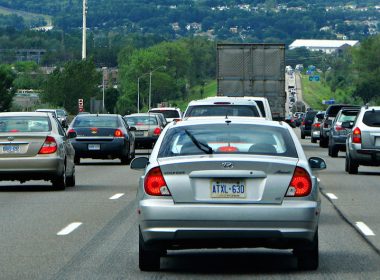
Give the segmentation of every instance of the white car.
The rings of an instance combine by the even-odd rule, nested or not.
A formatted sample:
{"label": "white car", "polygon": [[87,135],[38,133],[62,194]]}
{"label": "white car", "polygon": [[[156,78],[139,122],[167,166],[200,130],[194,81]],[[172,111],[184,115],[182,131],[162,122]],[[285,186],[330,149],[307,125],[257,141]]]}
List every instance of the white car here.
{"label": "white car", "polygon": [[167,122],[171,122],[175,120],[178,120],[182,118],[182,114],[180,109],[179,108],[171,107],[160,107],[158,108],[152,108],[148,111],[154,113],[162,113],[165,117],[167,121]]}

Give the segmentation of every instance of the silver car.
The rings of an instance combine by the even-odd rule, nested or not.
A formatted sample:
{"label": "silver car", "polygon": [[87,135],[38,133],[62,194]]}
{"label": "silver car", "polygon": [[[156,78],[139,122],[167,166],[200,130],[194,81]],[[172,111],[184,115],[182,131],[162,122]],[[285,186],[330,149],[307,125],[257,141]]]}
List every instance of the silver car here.
{"label": "silver car", "polygon": [[342,122],[342,127],[348,129],[352,129],[349,133],[346,140],[346,159],[345,170],[350,174],[357,174],[360,165],[369,166],[380,166],[380,106],[375,106],[371,107],[365,106],[367,107],[362,107],[357,117],[355,122],[351,121]]}
{"label": "silver car", "polygon": [[292,248],[298,259],[298,266],[302,269],[318,269],[318,222],[321,209],[317,179],[312,173],[311,168],[326,168],[326,163],[320,158],[307,159],[297,137],[290,126],[284,123],[258,119],[236,117],[230,118],[211,117],[205,120],[193,119],[169,124],[161,134],[149,158],[136,158],[131,164],[132,169],[145,169],[138,190],[139,236],[139,266],[141,270],[155,270],[160,268],[160,257],[170,250],[193,248],[232,248],[263,247],[287,249]]}
{"label": "silver car", "polygon": [[5,181],[11,180],[23,182],[30,180],[43,180],[52,181],[53,187],[62,190],[67,186],[75,186],[75,173],[74,156],[75,152],[67,137],[64,130],[56,118],[51,113],[33,112],[18,112],[16,113],[0,113],[0,180]]}

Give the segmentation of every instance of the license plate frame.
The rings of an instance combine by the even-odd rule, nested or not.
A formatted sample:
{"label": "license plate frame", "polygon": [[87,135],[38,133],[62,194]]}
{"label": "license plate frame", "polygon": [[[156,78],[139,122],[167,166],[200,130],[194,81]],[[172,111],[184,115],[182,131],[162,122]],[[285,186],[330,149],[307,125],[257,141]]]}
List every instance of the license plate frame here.
{"label": "license plate frame", "polygon": [[4,145],[2,148],[3,153],[11,154],[12,153],[20,153],[20,145]]}
{"label": "license plate frame", "polygon": [[144,136],[144,131],[135,131],[135,136],[141,137]]}
{"label": "license plate frame", "polygon": [[88,144],[88,150],[91,151],[99,151],[101,149],[100,144]]}
{"label": "license plate frame", "polygon": [[226,178],[221,179],[217,178],[218,179],[212,179],[210,182],[210,197],[214,199],[246,199],[247,197],[247,191],[246,180],[244,179],[239,178],[225,179]]}

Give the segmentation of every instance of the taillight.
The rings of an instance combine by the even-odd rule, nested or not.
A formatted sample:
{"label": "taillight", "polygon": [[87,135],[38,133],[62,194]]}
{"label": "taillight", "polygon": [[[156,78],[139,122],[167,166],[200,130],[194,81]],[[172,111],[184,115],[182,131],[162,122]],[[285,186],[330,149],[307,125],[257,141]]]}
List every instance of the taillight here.
{"label": "taillight", "polygon": [[316,123],[312,125],[315,126],[313,127],[320,128],[320,123]]}
{"label": "taillight", "polygon": [[303,120],[302,125],[305,125],[305,121],[304,122]]}
{"label": "taillight", "polygon": [[220,152],[234,152],[238,151],[237,147],[231,146],[221,146],[223,147],[219,147],[218,150]]}
{"label": "taillight", "polygon": [[124,136],[123,132],[119,129],[116,129],[114,133],[114,137],[123,137]]}
{"label": "taillight", "polygon": [[339,131],[346,130],[340,125],[335,125],[334,129],[337,131]]}
{"label": "taillight", "polygon": [[153,132],[155,136],[156,135],[160,135],[161,131],[161,128],[157,127],[158,128],[155,128]]}
{"label": "taillight", "polygon": [[352,136],[352,141],[353,143],[357,143],[360,144],[361,142],[361,130],[357,127],[353,129]]}
{"label": "taillight", "polygon": [[300,167],[296,167],[291,181],[287,191],[286,196],[291,197],[301,197],[309,195],[312,189],[312,185],[310,176],[306,170]]}
{"label": "taillight", "polygon": [[43,144],[39,151],[39,154],[51,154],[56,152],[57,150],[57,144],[55,138],[51,136],[47,136],[44,143]]}
{"label": "taillight", "polygon": [[161,171],[159,167],[155,167],[150,170],[145,177],[144,182],[144,187],[145,191],[148,195],[157,196],[169,196],[171,195],[169,190],[167,186]]}

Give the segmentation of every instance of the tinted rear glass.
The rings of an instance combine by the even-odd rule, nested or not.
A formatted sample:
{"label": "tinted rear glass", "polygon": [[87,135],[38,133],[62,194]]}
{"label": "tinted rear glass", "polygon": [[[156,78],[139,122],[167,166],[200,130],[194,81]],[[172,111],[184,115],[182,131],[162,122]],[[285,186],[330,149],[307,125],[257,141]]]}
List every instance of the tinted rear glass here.
{"label": "tinted rear glass", "polygon": [[263,117],[266,117],[266,115],[263,102],[261,101],[255,101],[260,110]]}
{"label": "tinted rear glass", "polygon": [[363,117],[363,123],[368,126],[376,127],[380,127],[380,110],[373,110],[365,112],[365,113]]}
{"label": "tinted rear glass", "polygon": [[349,108],[351,107],[355,107],[359,108],[358,106],[352,105],[335,105],[337,106],[332,106],[327,109],[326,114],[328,114],[328,116],[335,117],[341,109],[345,107]]}
{"label": "tinted rear glass", "polygon": [[198,106],[191,106],[186,114],[186,117],[191,117],[212,116],[237,116],[256,117],[260,117],[257,107],[253,106],[243,105],[202,105]]}
{"label": "tinted rear glass", "polygon": [[[213,154],[222,154],[226,153],[233,154],[256,154],[291,157],[297,157],[296,149],[291,136],[287,130],[283,128],[257,125],[237,124],[204,124],[198,125],[175,127],[169,130],[165,136],[161,145],[158,157],[170,157],[203,154],[207,154],[210,148]],[[198,141],[198,148],[196,142]]]}
{"label": "tinted rear glass", "polygon": [[158,125],[157,120],[155,116],[128,116],[130,117],[126,117],[127,122],[129,126],[147,125]]}
{"label": "tinted rear glass", "polygon": [[180,116],[178,112],[179,111],[173,110],[150,110],[150,112],[158,113],[162,113],[165,117],[166,118],[180,118]]}
{"label": "tinted rear glass", "polygon": [[50,121],[48,117],[44,117],[22,116],[18,116],[16,117],[0,117],[0,132],[46,132],[51,131]]}
{"label": "tinted rear glass", "polygon": [[119,127],[119,125],[118,120],[116,116],[99,116],[93,115],[95,116],[88,115],[84,115],[82,116],[78,116],[75,120],[73,126],[74,127],[100,127],[115,128]]}

